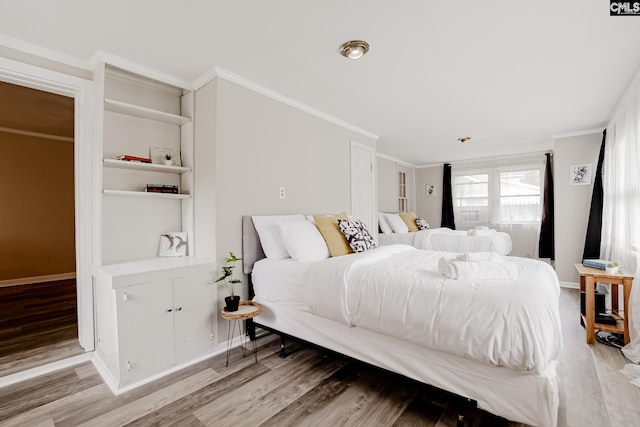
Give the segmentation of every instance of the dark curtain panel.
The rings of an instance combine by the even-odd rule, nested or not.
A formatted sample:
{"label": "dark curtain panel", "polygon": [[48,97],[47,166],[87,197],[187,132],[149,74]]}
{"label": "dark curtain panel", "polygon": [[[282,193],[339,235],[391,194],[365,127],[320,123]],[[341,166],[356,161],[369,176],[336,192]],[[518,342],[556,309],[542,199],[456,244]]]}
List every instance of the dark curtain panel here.
{"label": "dark curtain panel", "polygon": [[602,172],[605,148],[606,128],[603,132],[603,136],[600,149],[592,196],[586,235],[583,255],[583,259],[600,259],[600,254],[603,202],[603,195]]}
{"label": "dark curtain panel", "polygon": [[554,192],[553,183],[551,153],[546,153],[546,162],[544,184],[543,206],[541,227],[539,241],[539,258],[549,258],[555,261],[554,227]]}
{"label": "dark curtain panel", "polygon": [[452,194],[451,171],[451,164],[445,163],[443,170],[443,180],[442,203],[441,227],[446,227],[455,230],[455,226]]}

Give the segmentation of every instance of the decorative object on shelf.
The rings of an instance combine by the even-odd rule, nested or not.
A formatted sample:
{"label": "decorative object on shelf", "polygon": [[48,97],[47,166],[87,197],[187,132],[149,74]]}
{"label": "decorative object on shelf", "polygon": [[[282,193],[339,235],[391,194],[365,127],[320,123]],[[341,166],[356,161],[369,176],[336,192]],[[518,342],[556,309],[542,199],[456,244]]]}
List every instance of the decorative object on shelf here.
{"label": "decorative object on shelf", "polygon": [[129,161],[133,162],[148,163],[152,163],[152,159],[143,157],[128,155],[121,155],[116,157],[117,160]]}
{"label": "decorative object on shelf", "polygon": [[591,185],[591,164],[583,164],[579,165],[570,165],[570,185]]}
{"label": "decorative object on shelf", "polygon": [[187,232],[169,232],[160,235],[159,255],[161,257],[181,257],[186,255],[187,241]]}
{"label": "decorative object on shelf", "polygon": [[227,312],[232,312],[237,311],[240,299],[240,296],[235,295],[234,285],[241,283],[241,279],[233,279],[233,271],[236,262],[241,260],[241,258],[237,258],[234,253],[230,251],[228,256],[225,261],[227,265],[222,267],[222,274],[216,281],[216,283],[223,281],[225,284],[229,293],[229,296],[225,297],[226,309]]}
{"label": "decorative object on shelf", "polygon": [[609,274],[617,274],[619,269],[619,263],[614,261],[607,264],[606,269],[606,273]]}
{"label": "decorative object on shelf", "polygon": [[[150,156],[152,163],[165,164],[173,166],[181,166],[180,152],[181,151],[169,148],[154,147],[150,147]],[[166,163],[165,160],[167,160],[167,154],[169,157],[170,163]]]}
{"label": "decorative object on shelf", "polygon": [[145,190],[147,192],[161,193],[174,194],[179,194],[179,187],[176,185],[149,184],[148,184],[147,183]]}
{"label": "decorative object on shelf", "polygon": [[173,157],[171,153],[165,153],[164,156],[163,155],[165,165],[170,166],[172,165],[172,157]]}

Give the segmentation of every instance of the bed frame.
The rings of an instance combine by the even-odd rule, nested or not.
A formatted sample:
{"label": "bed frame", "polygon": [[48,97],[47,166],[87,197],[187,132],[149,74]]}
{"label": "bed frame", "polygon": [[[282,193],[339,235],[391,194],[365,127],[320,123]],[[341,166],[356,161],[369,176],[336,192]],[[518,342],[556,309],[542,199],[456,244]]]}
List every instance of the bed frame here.
{"label": "bed frame", "polygon": [[[448,380],[447,384],[455,383],[455,390],[448,390],[424,380],[419,368],[415,373],[412,367],[420,364],[423,360],[411,355],[411,345],[400,341],[395,344],[399,352],[373,348],[369,350],[374,353],[378,350],[387,351],[386,355],[378,358],[353,357],[345,346],[342,346],[339,339],[327,342],[317,338],[316,331],[306,322],[297,320],[296,316],[286,317],[290,314],[283,309],[276,314],[263,304],[263,314],[247,321],[247,333],[252,340],[256,340],[256,327],[280,335],[281,346],[280,357],[286,357],[285,339],[289,338],[359,362],[397,374],[424,385],[444,391],[458,400],[459,413],[457,427],[464,426],[464,411],[472,407],[479,407],[478,401],[465,396],[458,391],[484,389],[493,381],[497,383],[508,381],[509,375],[517,377],[508,390],[491,397],[494,399],[502,397],[507,398],[512,394],[517,394],[523,386],[530,383],[531,378],[521,378],[519,373],[513,373],[506,368],[493,367],[487,368],[508,374],[502,378],[497,378],[474,388],[473,378],[487,377],[487,373],[481,372],[474,377],[473,373],[464,373],[465,369],[459,369],[447,374]],[[242,216],[243,238],[243,272],[248,276],[249,298],[253,299],[255,295],[251,278],[254,263],[266,257],[263,250],[251,216]],[[541,419],[550,425],[555,423],[557,412],[557,383],[547,378],[533,377],[537,382],[537,387],[531,387],[524,394],[546,407],[546,413]],[[434,372],[442,368],[443,364],[437,361],[441,354],[428,359],[424,368]],[[383,360],[391,354],[397,360],[406,361],[405,365],[410,366],[405,372],[393,367],[398,365],[392,362],[388,364]],[[355,331],[361,328],[346,328],[340,335],[347,337],[352,331],[371,336],[371,332]],[[328,320],[314,319],[312,323],[335,323]],[[484,402],[484,409],[497,413],[491,410],[491,403]],[[556,414],[550,414],[548,408],[553,406],[554,401]],[[529,414],[533,411],[529,408],[521,410]],[[308,316],[317,317],[311,314],[304,313]],[[273,324],[281,324],[274,328]],[[279,315],[280,319],[273,319]]]}

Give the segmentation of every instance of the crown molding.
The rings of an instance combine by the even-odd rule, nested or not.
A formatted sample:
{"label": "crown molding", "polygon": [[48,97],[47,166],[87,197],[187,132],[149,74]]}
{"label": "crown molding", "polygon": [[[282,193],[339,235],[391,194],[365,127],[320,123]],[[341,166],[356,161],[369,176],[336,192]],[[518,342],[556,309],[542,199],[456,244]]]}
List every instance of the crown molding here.
{"label": "crown molding", "polygon": [[100,50],[95,50],[91,56],[88,62],[92,70],[96,69],[100,63],[105,63],[113,67],[121,69],[125,71],[144,76],[150,79],[155,80],[173,86],[186,90],[193,90],[194,86],[192,82],[182,79],[135,62]]}
{"label": "crown molding", "polygon": [[0,45],[25,53],[49,60],[64,64],[73,67],[79,68],[85,71],[91,71],[88,62],[69,55],[22,40],[8,36],[0,34]]}
{"label": "crown molding", "polygon": [[574,137],[593,134],[602,134],[605,128],[597,128],[593,129],[585,130],[580,131],[570,132],[552,135],[552,140],[564,138]]}
{"label": "crown molding", "polygon": [[416,168],[417,166],[413,164],[407,162],[391,156],[376,152],[376,156],[380,158],[381,158],[395,162],[400,165],[403,166],[411,168]]}
{"label": "crown molding", "polygon": [[370,138],[377,141],[379,136],[358,127],[322,111],[263,86],[236,74],[218,67],[212,68],[199,77],[193,83],[193,87],[197,90],[215,78],[221,78],[225,80],[239,85],[253,91],[315,116]]}

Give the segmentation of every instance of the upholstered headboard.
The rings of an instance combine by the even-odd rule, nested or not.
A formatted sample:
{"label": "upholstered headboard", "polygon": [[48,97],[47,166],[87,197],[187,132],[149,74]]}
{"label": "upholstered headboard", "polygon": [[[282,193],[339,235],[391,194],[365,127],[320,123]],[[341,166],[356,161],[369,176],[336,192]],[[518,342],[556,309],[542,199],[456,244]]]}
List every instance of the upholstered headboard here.
{"label": "upholstered headboard", "polygon": [[259,237],[256,230],[251,216],[242,216],[242,241],[243,263],[243,272],[246,274],[251,274],[254,263],[266,257],[262,248]]}

